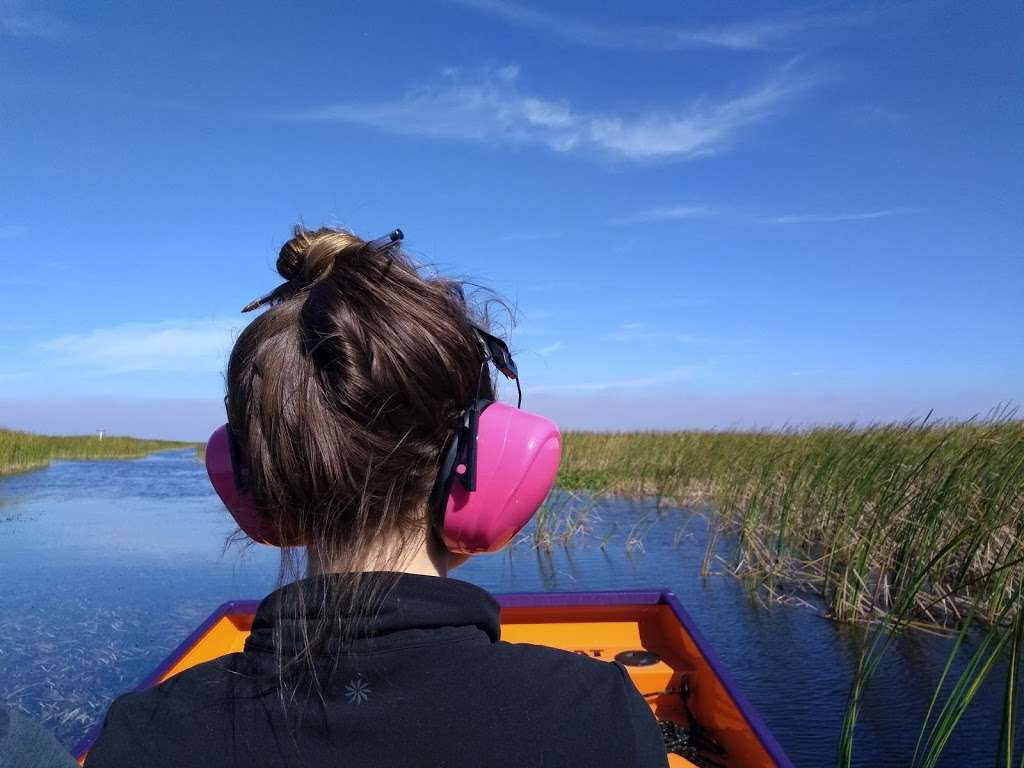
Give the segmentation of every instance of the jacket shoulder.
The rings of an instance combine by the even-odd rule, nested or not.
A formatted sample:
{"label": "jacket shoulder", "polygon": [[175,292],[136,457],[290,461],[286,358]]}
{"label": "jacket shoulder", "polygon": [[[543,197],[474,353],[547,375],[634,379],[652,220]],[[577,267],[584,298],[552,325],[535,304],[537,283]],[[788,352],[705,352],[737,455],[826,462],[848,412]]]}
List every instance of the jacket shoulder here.
{"label": "jacket shoulder", "polygon": [[[227,700],[230,696],[230,688],[239,671],[239,654],[232,654],[190,668],[155,686],[121,695],[109,707],[98,737],[89,753],[87,764],[91,768],[102,768],[106,766],[171,765],[208,767],[211,754],[223,750],[223,724],[214,702]],[[177,750],[183,744],[188,744],[190,753],[183,762]]]}
{"label": "jacket shoulder", "polygon": [[540,706],[551,710],[565,736],[565,726],[577,728],[585,744],[577,745],[580,757],[591,752],[590,758],[579,763],[590,765],[610,765],[609,756],[620,755],[623,764],[643,768],[660,768],[668,763],[662,735],[653,712],[622,666],[615,662],[543,646],[499,642],[495,649],[513,660],[522,677],[523,685],[537,689]]}
{"label": "jacket shoulder", "polygon": [[498,655],[507,663],[521,669],[528,674],[543,674],[557,679],[563,683],[577,684],[589,688],[596,684],[613,688],[621,684],[621,676],[614,672],[615,665],[583,653],[577,653],[529,643],[511,643],[500,641],[493,646]]}

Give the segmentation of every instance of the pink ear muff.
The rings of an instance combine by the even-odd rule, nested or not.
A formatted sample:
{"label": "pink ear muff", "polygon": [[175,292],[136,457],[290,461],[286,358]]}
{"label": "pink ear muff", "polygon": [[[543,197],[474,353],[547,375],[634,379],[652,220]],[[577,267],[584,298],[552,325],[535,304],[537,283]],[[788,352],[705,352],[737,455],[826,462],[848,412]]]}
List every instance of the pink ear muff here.
{"label": "pink ear muff", "polygon": [[244,533],[258,543],[279,546],[278,536],[271,522],[257,508],[251,496],[240,489],[227,424],[217,428],[208,440],[205,457],[206,466],[211,483],[220,498]]}
{"label": "pink ear muff", "polygon": [[556,425],[547,419],[502,403],[491,403],[480,413],[476,439],[476,490],[470,492],[457,480],[451,484],[442,527],[442,538],[449,551],[467,554],[493,552],[506,545],[537,511],[554,484],[561,456],[560,434]]}

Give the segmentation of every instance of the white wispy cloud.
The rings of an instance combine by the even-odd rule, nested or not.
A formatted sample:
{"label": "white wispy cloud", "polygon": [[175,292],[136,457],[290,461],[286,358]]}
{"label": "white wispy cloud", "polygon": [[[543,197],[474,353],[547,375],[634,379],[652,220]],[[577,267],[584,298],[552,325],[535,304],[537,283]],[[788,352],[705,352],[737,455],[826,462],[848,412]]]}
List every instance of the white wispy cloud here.
{"label": "white wispy cloud", "polygon": [[845,213],[815,214],[796,214],[762,217],[756,220],[762,223],[790,225],[795,224],[818,223],[827,223],[870,220],[888,217],[904,213],[904,209],[885,209],[872,211]]}
{"label": "white wispy cloud", "polygon": [[696,372],[694,368],[688,367],[678,367],[642,377],[606,380],[585,381],[573,383],[531,386],[528,391],[532,393],[561,392],[582,392],[618,389],[643,389],[690,380],[694,378]]}
{"label": "white wispy cloud", "polygon": [[536,352],[542,356],[550,355],[560,350],[563,345],[561,341],[557,341],[553,343],[541,348]]}
{"label": "white wispy cloud", "polygon": [[411,90],[395,101],[343,102],[286,116],[293,119],[327,121],[366,125],[397,134],[498,143],[543,145],[556,152],[591,151],[631,160],[684,159],[715,153],[732,141],[740,131],[777,113],[785,102],[810,85],[810,80],[795,77],[789,68],[745,93],[719,100],[699,98],[684,106],[656,108],[640,114],[591,113],[577,109],[567,100],[536,95],[520,87],[518,66],[507,66],[470,76],[450,67],[438,82]]}
{"label": "white wispy cloud", "polygon": [[129,323],[93,330],[86,333],[63,335],[41,343],[37,348],[55,365],[71,368],[84,375],[98,376],[148,372],[206,374],[223,372],[233,341],[247,322],[238,318],[174,319],[151,323]]}
{"label": "white wispy cloud", "polygon": [[810,10],[791,11],[771,19],[761,19],[729,25],[690,28],[667,25],[647,26],[595,24],[586,20],[502,0],[454,0],[460,4],[583,46],[614,49],[660,50],[665,51],[700,48],[719,48],[731,50],[758,50],[781,46],[800,34],[828,27],[852,25],[867,22],[873,14],[864,12],[818,12]]}
{"label": "white wispy cloud", "polygon": [[908,208],[897,208],[850,212],[810,213],[766,215],[756,215],[703,205],[685,205],[663,205],[610,218],[608,224],[620,225],[701,218],[721,218],[739,222],[788,225],[820,223],[830,223],[873,220],[908,213]]}
{"label": "white wispy cloud", "polygon": [[665,205],[614,217],[608,222],[617,225],[627,225],[650,222],[714,217],[719,212],[714,208],[703,205]]}

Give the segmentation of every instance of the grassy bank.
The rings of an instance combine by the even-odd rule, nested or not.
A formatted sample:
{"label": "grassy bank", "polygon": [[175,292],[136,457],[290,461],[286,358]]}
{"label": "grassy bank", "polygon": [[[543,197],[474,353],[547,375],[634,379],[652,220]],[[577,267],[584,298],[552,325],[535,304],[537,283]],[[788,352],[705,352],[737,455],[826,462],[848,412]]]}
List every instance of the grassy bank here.
{"label": "grassy bank", "polygon": [[82,460],[87,459],[123,459],[140,457],[155,451],[191,446],[193,443],[158,440],[148,440],[124,437],[104,436],[102,440],[96,435],[84,436],[48,436],[0,428],[0,476],[38,469],[45,466],[53,459]]}
{"label": "grassy bank", "polygon": [[[561,487],[631,495],[651,495],[664,502],[706,502],[716,509],[716,535],[730,534],[736,550],[726,565],[738,575],[772,593],[810,589],[821,595],[833,617],[843,620],[872,619],[889,614],[896,605],[908,605],[916,620],[932,625],[956,626],[970,609],[978,620],[992,623],[1001,615],[1024,568],[1024,422],[995,418],[984,422],[927,424],[911,423],[864,428],[838,427],[799,431],[699,433],[566,434]],[[711,541],[705,566],[711,568],[720,542]]]}

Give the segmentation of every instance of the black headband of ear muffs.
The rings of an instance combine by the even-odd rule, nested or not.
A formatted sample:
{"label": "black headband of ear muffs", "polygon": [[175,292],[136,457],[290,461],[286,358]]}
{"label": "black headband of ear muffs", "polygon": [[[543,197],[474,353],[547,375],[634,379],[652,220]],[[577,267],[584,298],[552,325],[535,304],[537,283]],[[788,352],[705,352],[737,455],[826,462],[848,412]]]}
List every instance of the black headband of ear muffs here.
{"label": "black headband of ear muffs", "polygon": [[[518,397],[517,407],[521,407],[522,395],[517,366],[506,343],[474,323],[470,323],[485,352],[477,387],[477,396],[472,405],[459,415],[459,425],[443,450],[437,478],[429,502],[435,523],[439,526],[443,523],[445,507],[453,482],[457,479],[468,492],[476,491],[476,469],[477,437],[480,415],[494,401],[480,396],[484,370],[488,362],[493,363],[496,369],[507,378],[516,382]],[[455,471],[460,464],[465,468],[463,472]]]}

